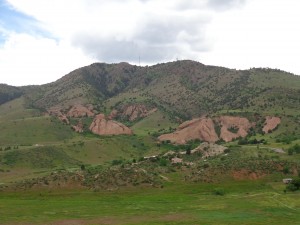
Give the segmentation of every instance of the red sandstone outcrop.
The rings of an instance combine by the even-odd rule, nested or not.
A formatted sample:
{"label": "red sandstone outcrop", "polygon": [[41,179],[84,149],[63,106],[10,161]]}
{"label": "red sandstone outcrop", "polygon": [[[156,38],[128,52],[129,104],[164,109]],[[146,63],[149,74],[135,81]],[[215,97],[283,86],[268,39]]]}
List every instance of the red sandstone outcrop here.
{"label": "red sandstone outcrop", "polygon": [[263,130],[264,133],[268,133],[272,131],[281,123],[281,119],[278,117],[267,116],[266,119],[263,129]]}
{"label": "red sandstone outcrop", "polygon": [[60,110],[61,109],[56,108],[52,108],[48,110],[49,115],[57,117],[60,121],[64,123],[69,124],[69,121],[66,115],[63,114]]}
{"label": "red sandstone outcrop", "polygon": [[130,135],[132,134],[132,130],[123,124],[113,120],[106,119],[104,114],[100,114],[96,116],[93,121],[89,128],[93,133],[100,135],[116,135],[125,134]]}
{"label": "red sandstone outcrop", "polygon": [[158,139],[161,141],[169,140],[171,143],[180,144],[184,144],[189,141],[197,139],[209,142],[215,142],[219,140],[214,128],[214,124],[211,118],[199,118],[197,119],[193,119],[193,120],[182,123],[174,133],[161,135]]}
{"label": "red sandstone outcrop", "polygon": [[75,132],[81,133],[85,130],[83,130],[84,126],[82,122],[83,121],[79,121],[77,125],[73,125],[72,128]]}
{"label": "red sandstone outcrop", "polygon": [[[236,117],[230,116],[222,116],[215,120],[218,121],[221,126],[220,138],[224,140],[226,142],[228,142],[239,137],[246,137],[248,133],[248,130],[253,126],[249,121],[247,118]],[[230,130],[231,128],[235,130],[237,131],[235,132],[231,132]]]}
{"label": "red sandstone outcrop", "polygon": [[94,113],[93,113],[91,108],[89,106],[89,108],[79,104],[77,105],[75,105],[68,111],[67,116],[70,117],[78,118],[87,116],[88,117],[93,117],[94,115]]}
{"label": "red sandstone outcrop", "polygon": [[113,109],[108,117],[109,120],[112,120],[118,116],[118,111],[114,109],[114,111]]}
{"label": "red sandstone outcrop", "polygon": [[148,110],[146,106],[141,104],[136,104],[132,105],[128,105],[123,107],[121,111],[122,111],[120,115],[123,118],[128,118],[129,121],[133,121],[137,119],[146,117],[151,114],[157,111],[157,108],[153,108],[149,110]]}
{"label": "red sandstone outcrop", "polygon": [[184,122],[178,128],[174,133],[166,134],[160,136],[158,141],[164,141],[168,140],[172,143],[179,144],[184,144],[190,140],[194,140],[197,139],[208,142],[213,143],[217,141],[221,138],[226,142],[232,141],[234,139],[239,137],[243,137],[247,136],[249,129],[255,124],[251,124],[247,118],[236,117],[228,116],[222,116],[218,118],[215,118],[215,122],[220,126],[220,138],[217,134],[215,130],[215,125],[212,119],[208,118],[199,118]]}

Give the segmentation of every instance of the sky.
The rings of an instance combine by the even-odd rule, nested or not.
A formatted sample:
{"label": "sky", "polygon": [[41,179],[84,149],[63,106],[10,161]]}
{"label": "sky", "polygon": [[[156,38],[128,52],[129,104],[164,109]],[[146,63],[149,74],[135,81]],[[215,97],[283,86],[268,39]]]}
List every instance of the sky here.
{"label": "sky", "polygon": [[198,61],[207,65],[222,66],[237,69],[248,69],[254,67],[266,67],[280,69],[300,75],[300,12],[300,0],[294,0],[122,0],[0,0],[0,83],[4,83],[17,86],[48,83],[56,80],[75,69],[96,62],[116,63],[127,62],[137,65],[150,65],[165,62],[188,59]]}

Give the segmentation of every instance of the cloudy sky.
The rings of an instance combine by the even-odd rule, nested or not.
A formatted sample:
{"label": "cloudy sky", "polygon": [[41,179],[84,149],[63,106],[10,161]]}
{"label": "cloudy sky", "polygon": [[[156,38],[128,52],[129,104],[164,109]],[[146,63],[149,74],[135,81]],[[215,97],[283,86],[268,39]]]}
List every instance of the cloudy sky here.
{"label": "cloudy sky", "polygon": [[294,0],[123,0],[0,0],[0,83],[15,85],[41,84],[53,81],[75,69],[96,62],[116,63],[124,61],[139,65],[139,58],[142,65],[149,65],[181,59],[191,59],[210,65],[224,66],[229,68],[246,69],[253,67],[267,67],[280,69],[300,75],[300,12],[300,0]]}

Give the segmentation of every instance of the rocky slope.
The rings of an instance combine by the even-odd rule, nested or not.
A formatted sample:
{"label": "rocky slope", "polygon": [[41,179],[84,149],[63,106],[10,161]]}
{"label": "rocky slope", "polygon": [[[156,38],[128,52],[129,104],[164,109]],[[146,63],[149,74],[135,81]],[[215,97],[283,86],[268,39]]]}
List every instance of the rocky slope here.
{"label": "rocky slope", "polygon": [[281,123],[281,119],[278,117],[267,116],[266,119],[263,129],[263,130],[264,133],[268,133],[272,131]]}
{"label": "rocky slope", "polygon": [[91,132],[92,132],[99,135],[118,135],[123,134],[130,135],[132,134],[132,130],[123,124],[116,121],[107,119],[104,114],[100,114],[96,116],[93,121],[89,128]]}
{"label": "rocky slope", "polygon": [[86,107],[82,105],[78,104],[73,106],[72,106],[70,110],[68,111],[67,116],[70,117],[78,118],[83,117],[93,117],[94,115],[93,111],[92,113],[93,108],[92,106]]}
{"label": "rocky slope", "polygon": [[184,144],[189,141],[197,139],[202,140],[209,142],[215,142],[219,140],[217,133],[215,132],[213,120],[209,118],[199,118],[193,120],[182,123],[174,133],[161,135],[158,139],[160,141],[164,141],[168,140],[172,143],[180,144]]}
{"label": "rocky slope", "polygon": [[206,158],[219,155],[224,153],[224,151],[228,148],[221,145],[216,145],[218,144],[203,142],[205,143],[202,143],[197,147],[195,149],[191,150],[191,154],[198,153],[199,151],[202,155],[202,158]]}
{"label": "rocky slope", "polygon": [[246,137],[250,128],[256,124],[251,124],[247,118],[236,117],[228,116],[222,116],[216,119],[219,122],[221,126],[221,130],[220,137],[222,139],[226,142],[228,142],[239,137]]}
{"label": "rocky slope", "polygon": [[[238,138],[247,136],[250,128],[255,127],[256,124],[251,122],[246,118],[230,116],[221,116],[213,119],[209,118],[199,118],[184,122],[179,126],[175,132],[168,134],[164,134],[158,137],[158,141],[169,141],[176,144],[185,144],[191,140],[199,140],[208,142],[213,143],[219,140],[224,140],[225,142],[229,142],[233,140]],[[280,121],[278,118],[272,117],[267,117],[265,129],[269,129],[267,130],[270,131],[274,129],[279,125]]]}
{"label": "rocky slope", "polygon": [[148,109],[145,105],[139,104],[135,104],[131,105],[127,105],[122,108],[121,113],[121,118],[123,119],[127,119],[130,121],[134,121],[138,119],[140,119],[146,117],[152,113],[158,110],[156,109],[158,108],[152,108]]}
{"label": "rocky slope", "polygon": [[61,112],[60,108],[52,107],[54,108],[49,109],[48,112],[49,115],[57,118],[62,122],[66,124],[69,124],[70,123],[68,118],[65,114]]}

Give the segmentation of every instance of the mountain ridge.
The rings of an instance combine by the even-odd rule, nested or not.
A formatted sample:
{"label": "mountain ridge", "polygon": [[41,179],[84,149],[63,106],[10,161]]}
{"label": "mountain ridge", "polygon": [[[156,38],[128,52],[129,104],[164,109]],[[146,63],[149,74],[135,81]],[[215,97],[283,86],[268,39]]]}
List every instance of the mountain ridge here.
{"label": "mountain ridge", "polygon": [[[300,77],[289,73],[274,69],[263,69],[235,70],[222,67],[209,66],[193,61],[178,61],[150,66],[141,67],[124,63],[114,64],[96,63],[75,70],[54,82],[36,87],[36,91],[26,92],[27,104],[37,108],[46,109],[55,106],[68,107],[76,103],[96,105],[101,112],[106,107],[114,107],[116,104],[115,100],[120,97],[123,102],[122,94],[135,98],[132,102],[150,102],[185,119],[189,119],[195,116],[226,110],[255,111],[260,109],[273,111],[275,105],[280,105],[292,109],[299,100],[297,96],[300,92]],[[278,108],[278,113],[285,111]],[[181,113],[184,108],[185,113]]]}

